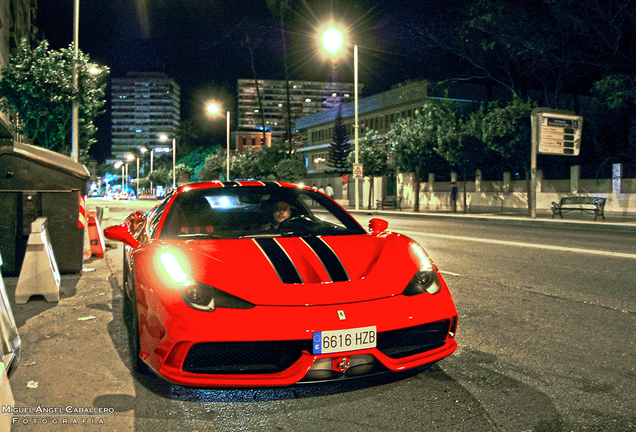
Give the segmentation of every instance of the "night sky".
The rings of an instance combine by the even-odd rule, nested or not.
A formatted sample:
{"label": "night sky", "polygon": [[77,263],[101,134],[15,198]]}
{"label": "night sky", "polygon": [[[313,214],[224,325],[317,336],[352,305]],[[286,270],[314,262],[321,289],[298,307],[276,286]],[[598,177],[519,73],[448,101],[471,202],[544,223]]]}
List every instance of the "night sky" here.
{"label": "night sky", "polygon": [[[112,77],[123,77],[129,71],[160,71],[175,79],[182,87],[182,119],[205,123],[203,109],[206,99],[215,98],[236,105],[236,83],[238,78],[253,78],[250,53],[244,38],[248,33],[253,46],[254,66],[259,79],[284,79],[283,50],[279,25],[267,7],[266,0],[219,1],[203,0],[80,0],[79,48],[95,62],[109,65]],[[291,79],[325,81],[334,79],[353,83],[353,55],[346,56],[336,67],[320,56],[316,35],[319,24],[332,17],[346,25],[359,47],[359,81],[364,87],[363,96],[387,90],[393,85],[411,79],[426,79],[426,62],[412,53],[409,21],[435,18],[435,9],[428,6],[437,3],[410,0],[304,1],[294,1],[298,6],[289,24],[289,73]],[[73,0],[46,0],[38,2],[37,23],[43,37],[49,41],[53,49],[67,47],[73,39]],[[104,117],[98,120],[100,146],[92,151],[98,159],[103,158],[108,124]]]}

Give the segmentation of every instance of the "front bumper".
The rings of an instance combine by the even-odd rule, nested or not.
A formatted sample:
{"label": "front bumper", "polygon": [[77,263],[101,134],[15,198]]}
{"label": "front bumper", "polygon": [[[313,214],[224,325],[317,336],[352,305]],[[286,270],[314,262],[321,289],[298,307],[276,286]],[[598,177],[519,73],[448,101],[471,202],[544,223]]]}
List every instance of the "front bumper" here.
{"label": "front bumper", "polygon": [[[340,305],[293,307],[257,307],[247,310],[218,309],[210,313],[191,311],[175,320],[163,310],[155,316],[149,309],[143,321],[141,334],[142,358],[155,373],[167,380],[177,384],[203,387],[284,386],[307,380],[333,379],[338,376],[350,376],[379,370],[396,372],[403,371],[439,361],[456,350],[457,344],[454,338],[457,321],[457,313],[448,290],[433,296],[424,294],[413,297],[398,296],[366,302]],[[317,331],[357,328],[375,324],[378,334],[378,347],[337,353],[313,355],[311,350],[312,334]]]}

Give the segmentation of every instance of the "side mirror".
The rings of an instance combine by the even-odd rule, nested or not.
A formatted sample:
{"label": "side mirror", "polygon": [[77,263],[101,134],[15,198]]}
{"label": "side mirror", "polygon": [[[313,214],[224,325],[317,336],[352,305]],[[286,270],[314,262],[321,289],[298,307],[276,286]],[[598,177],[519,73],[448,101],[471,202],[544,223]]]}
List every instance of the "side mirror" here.
{"label": "side mirror", "polygon": [[369,222],[369,230],[370,234],[374,235],[378,235],[384,232],[388,227],[389,223],[385,220],[377,218],[372,218]]}
{"label": "side mirror", "polygon": [[128,224],[122,224],[109,227],[104,230],[104,236],[109,239],[113,240],[120,241],[136,249],[141,243],[137,241],[130,231]]}

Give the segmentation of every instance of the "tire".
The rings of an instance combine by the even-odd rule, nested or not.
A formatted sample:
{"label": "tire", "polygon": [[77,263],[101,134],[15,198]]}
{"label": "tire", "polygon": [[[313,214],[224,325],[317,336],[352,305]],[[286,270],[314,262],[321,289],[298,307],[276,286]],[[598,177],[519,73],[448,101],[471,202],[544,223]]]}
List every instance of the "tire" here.
{"label": "tire", "polygon": [[[131,365],[134,372],[138,374],[148,374],[149,370],[147,366],[140,357],[140,340],[139,321],[136,302],[136,291],[133,278],[128,275],[123,278],[132,285],[129,290],[125,285],[124,290],[124,299],[123,303],[124,313],[124,319],[128,328],[129,334],[129,344]],[[128,274],[127,267],[126,266],[123,273]],[[133,298],[129,297],[128,292],[130,292]]]}

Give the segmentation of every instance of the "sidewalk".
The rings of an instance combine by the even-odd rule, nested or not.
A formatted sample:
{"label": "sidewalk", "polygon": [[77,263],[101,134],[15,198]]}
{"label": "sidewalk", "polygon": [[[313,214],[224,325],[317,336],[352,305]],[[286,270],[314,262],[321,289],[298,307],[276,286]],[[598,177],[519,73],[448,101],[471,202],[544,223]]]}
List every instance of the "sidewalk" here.
{"label": "sidewalk", "polygon": [[447,218],[480,220],[492,222],[537,225],[544,226],[549,225],[597,229],[607,229],[631,231],[636,231],[636,214],[629,214],[605,213],[605,220],[600,218],[595,221],[593,214],[586,212],[572,211],[564,214],[563,218],[556,216],[552,217],[552,211],[537,209],[535,218],[531,218],[526,209],[497,211],[486,210],[482,211],[465,213],[460,210],[456,212],[445,210],[424,209],[416,213],[412,209],[394,210],[385,210],[367,209],[360,206],[358,211],[352,206],[346,206],[347,211],[356,217],[364,215],[382,218],[382,216],[402,216],[430,218]]}

